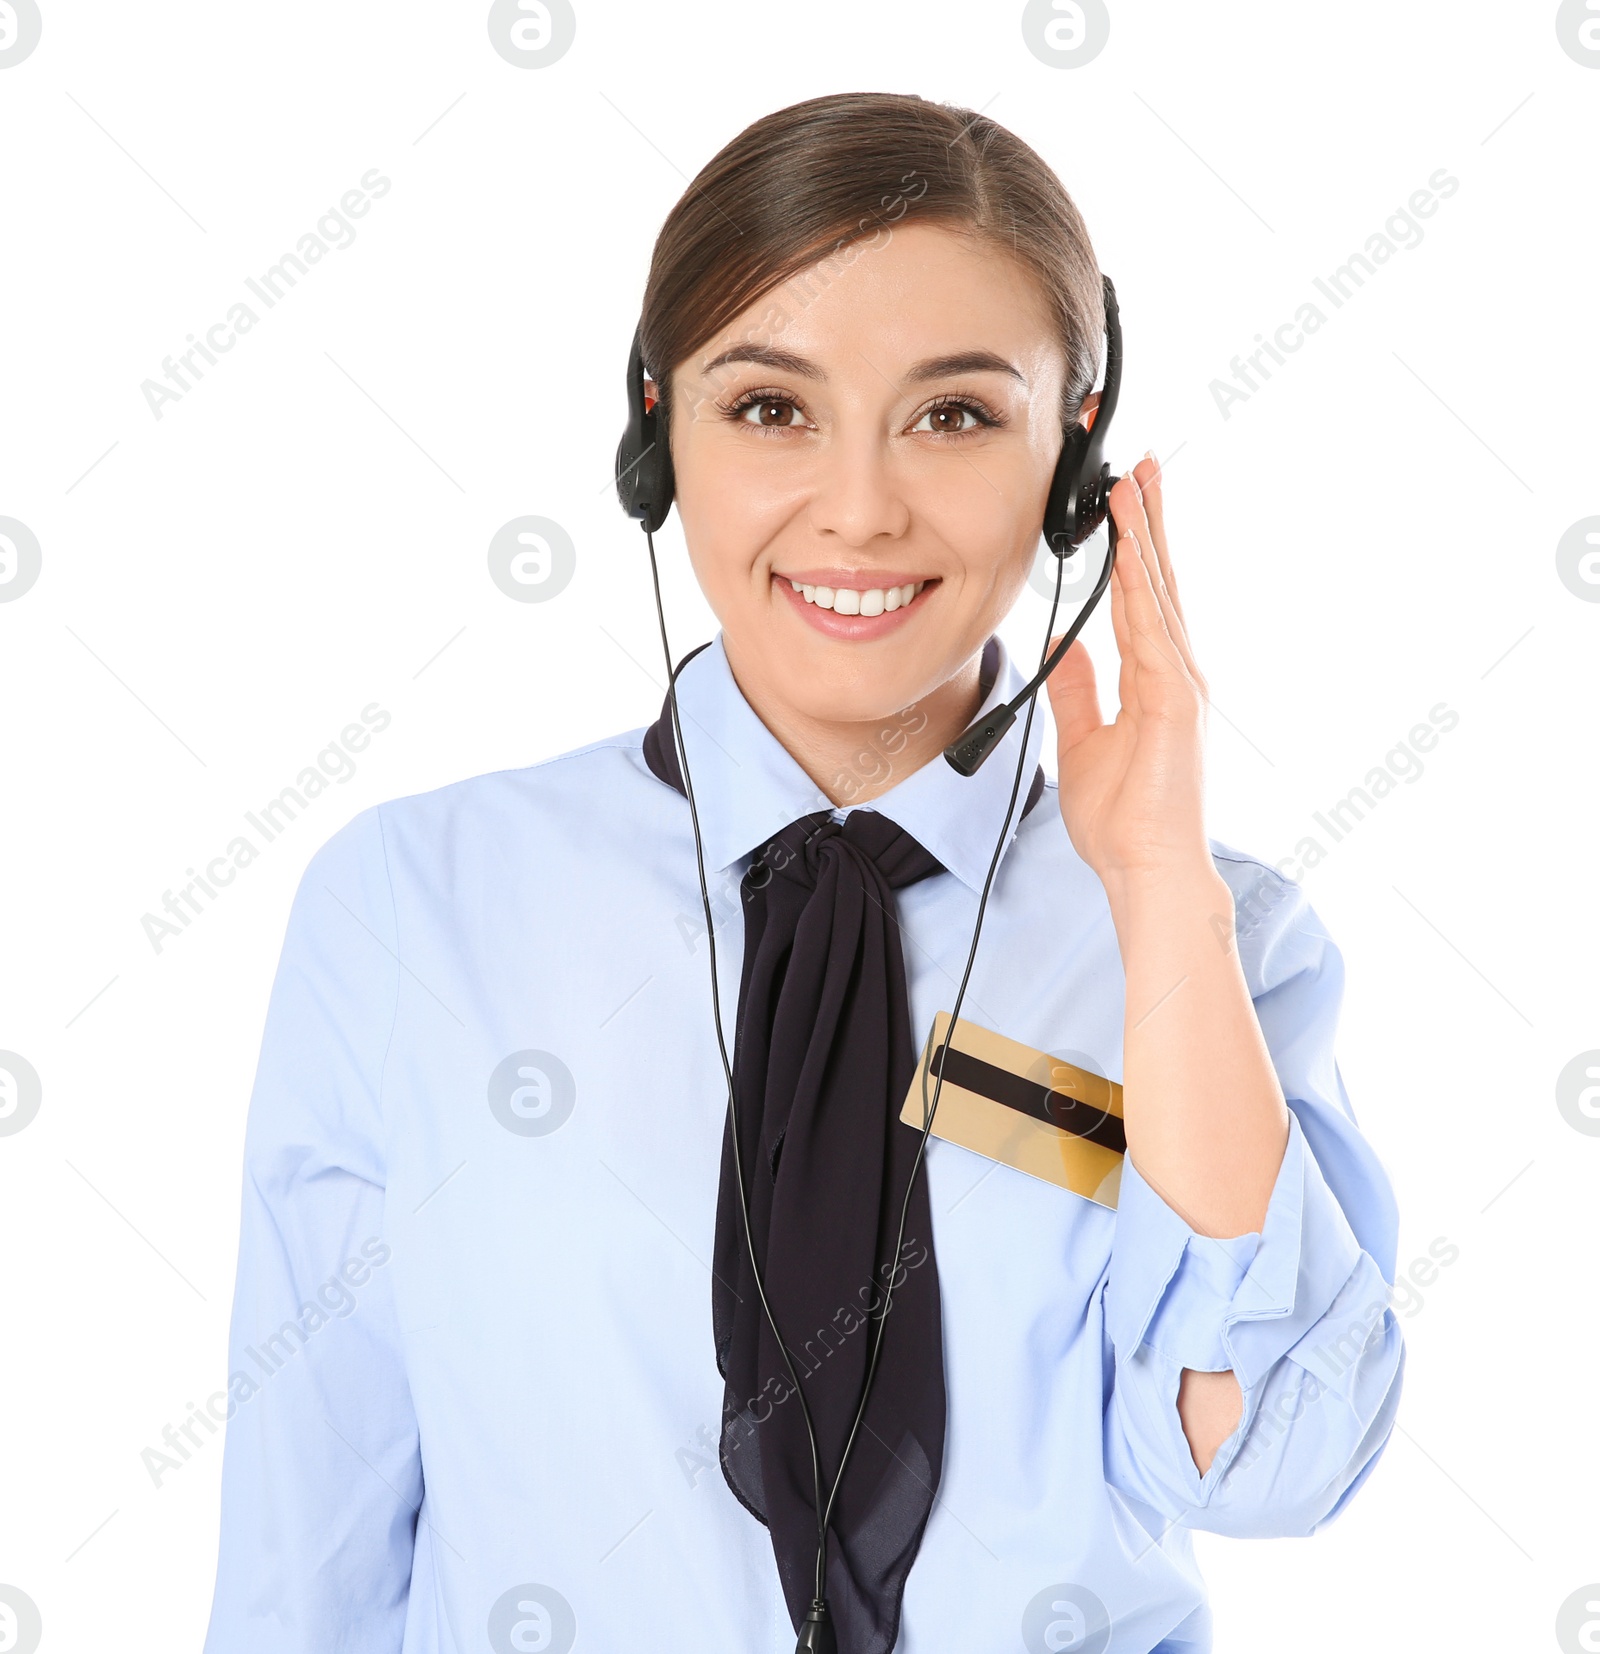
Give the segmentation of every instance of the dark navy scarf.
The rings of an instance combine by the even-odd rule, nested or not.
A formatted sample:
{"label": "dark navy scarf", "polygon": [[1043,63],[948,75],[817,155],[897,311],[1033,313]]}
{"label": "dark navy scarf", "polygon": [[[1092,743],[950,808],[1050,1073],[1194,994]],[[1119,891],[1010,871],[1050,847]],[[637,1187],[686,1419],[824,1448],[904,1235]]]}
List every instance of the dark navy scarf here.
{"label": "dark navy scarf", "polygon": [[[769,1301],[809,1407],[820,1453],[824,1499],[837,1472],[859,1401],[885,1284],[893,1279],[893,1296],[872,1393],[829,1524],[828,1596],[841,1654],[888,1654],[898,1635],[901,1599],[939,1485],[945,1438],[945,1396],[939,1283],[926,1175],[916,1178],[898,1261],[891,1256],[921,1133],[897,1118],[917,1064],[894,891],[945,869],[915,838],[867,805],[834,822],[827,808],[802,816],[758,848],[743,879],[744,951],[732,1068],[752,1236]],[[786,1365],[762,1310],[745,1237],[730,1127],[725,1129],[714,1241],[713,1324],[717,1363],[725,1382],[720,1458],[726,1481],[743,1504],[768,1527],[788,1607],[797,1630],[814,1596],[817,1524],[810,1442]],[[683,793],[668,701],[644,738],[644,757],[655,777]],[[984,651],[982,693],[991,688],[999,653],[993,639]],[[1043,794],[1044,774],[1036,768],[1023,816]]]}

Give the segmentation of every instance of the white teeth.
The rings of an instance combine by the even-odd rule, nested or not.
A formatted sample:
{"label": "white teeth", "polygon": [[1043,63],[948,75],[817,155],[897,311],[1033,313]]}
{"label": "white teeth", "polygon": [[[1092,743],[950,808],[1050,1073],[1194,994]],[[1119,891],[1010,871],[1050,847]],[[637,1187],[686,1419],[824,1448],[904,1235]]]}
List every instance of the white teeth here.
{"label": "white teeth", "polygon": [[899,586],[861,590],[807,584],[790,578],[789,582],[807,601],[842,614],[873,616],[894,611],[910,603],[926,584],[925,580],[905,583]]}

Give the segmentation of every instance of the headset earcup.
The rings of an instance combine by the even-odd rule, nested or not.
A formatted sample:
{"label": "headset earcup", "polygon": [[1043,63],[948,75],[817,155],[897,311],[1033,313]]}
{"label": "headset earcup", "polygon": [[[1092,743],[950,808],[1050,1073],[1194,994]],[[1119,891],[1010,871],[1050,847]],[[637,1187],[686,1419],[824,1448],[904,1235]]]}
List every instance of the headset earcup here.
{"label": "headset earcup", "polygon": [[647,417],[651,432],[652,447],[641,468],[648,468],[650,515],[645,519],[652,534],[659,529],[669,513],[674,497],[675,481],[664,409],[659,402]]}
{"label": "headset earcup", "polygon": [[645,530],[653,533],[662,526],[672,503],[674,480],[664,418],[658,402],[656,410],[646,411],[644,393],[640,330],[636,327],[630,352],[627,381],[628,421],[617,450],[615,475],[618,499],[627,515],[640,519]]}
{"label": "headset earcup", "polygon": [[1056,556],[1063,557],[1071,555],[1077,494],[1091,433],[1075,420],[1066,430],[1046,504],[1041,533]]}
{"label": "headset earcup", "polygon": [[646,414],[641,412],[637,420],[632,422],[619,447],[619,475],[624,462],[629,466],[630,498],[624,501],[624,507],[651,533],[658,531],[668,515],[673,498],[673,474],[669,452],[664,436],[664,423],[656,411]]}

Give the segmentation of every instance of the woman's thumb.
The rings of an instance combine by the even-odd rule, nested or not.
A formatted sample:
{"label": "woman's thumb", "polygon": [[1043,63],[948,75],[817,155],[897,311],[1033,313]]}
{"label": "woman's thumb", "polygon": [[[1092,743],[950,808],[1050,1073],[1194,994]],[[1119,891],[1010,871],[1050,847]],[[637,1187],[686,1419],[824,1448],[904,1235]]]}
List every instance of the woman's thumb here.
{"label": "woman's thumb", "polygon": [[[1102,725],[1093,662],[1082,640],[1078,638],[1071,646],[1045,682],[1061,744],[1069,747]],[[1062,633],[1050,640],[1051,651],[1058,645]]]}

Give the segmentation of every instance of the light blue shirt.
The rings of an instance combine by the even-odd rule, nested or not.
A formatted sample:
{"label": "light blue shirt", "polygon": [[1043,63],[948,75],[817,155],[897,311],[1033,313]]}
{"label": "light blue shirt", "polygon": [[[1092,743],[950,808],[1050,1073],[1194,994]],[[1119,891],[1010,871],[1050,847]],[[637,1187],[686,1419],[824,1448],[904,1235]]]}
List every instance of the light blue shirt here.
{"label": "light blue shirt", "polygon": [[[703,917],[688,806],[645,767],[640,728],[528,766],[366,809],[315,853],[292,906],[249,1108],[238,1276],[230,1345],[220,1558],[207,1654],[565,1654],[568,1649],[790,1654],[794,1643],[766,1530],[735,1501],[716,1462],[724,1385],[714,1361],[709,1267],[727,1098],[711,1018]],[[900,1654],[1003,1650],[1189,1654],[1212,1645],[1189,1529],[1243,1536],[1307,1535],[1336,1514],[1375,1465],[1397,1408],[1404,1349],[1390,1302],[1397,1218],[1388,1179],[1354,1122],[1333,1049],[1343,981],[1342,958],[1298,885],[1213,839],[1214,863],[1234,893],[1239,956],[1293,1121],[1262,1233],[1221,1241],[1196,1236],[1127,1163],[1115,1212],[950,1143],[931,1140],[926,1161],[942,1302],[949,1425],[940,1491],[904,1595]],[[1006,845],[962,1016],[1119,1079],[1126,983],[1102,884],[1071,847],[1053,783]],[[703,828],[729,1053],[743,951],[738,883],[754,848],[799,816],[829,804],[738,691],[719,638],[682,670],[679,704]],[[951,1007],[1015,767],[1022,719],[973,779],[934,758],[864,805],[900,823],[948,869],[897,892],[915,1037]],[[1181,1430],[1174,1400],[1182,1367],[1234,1370],[1244,1390],[1243,1422],[1200,1476]],[[1003,649],[987,709],[1024,682]],[[1050,717],[1041,704],[1034,717],[1018,810]],[[878,761],[893,762],[904,731],[889,726]]]}

